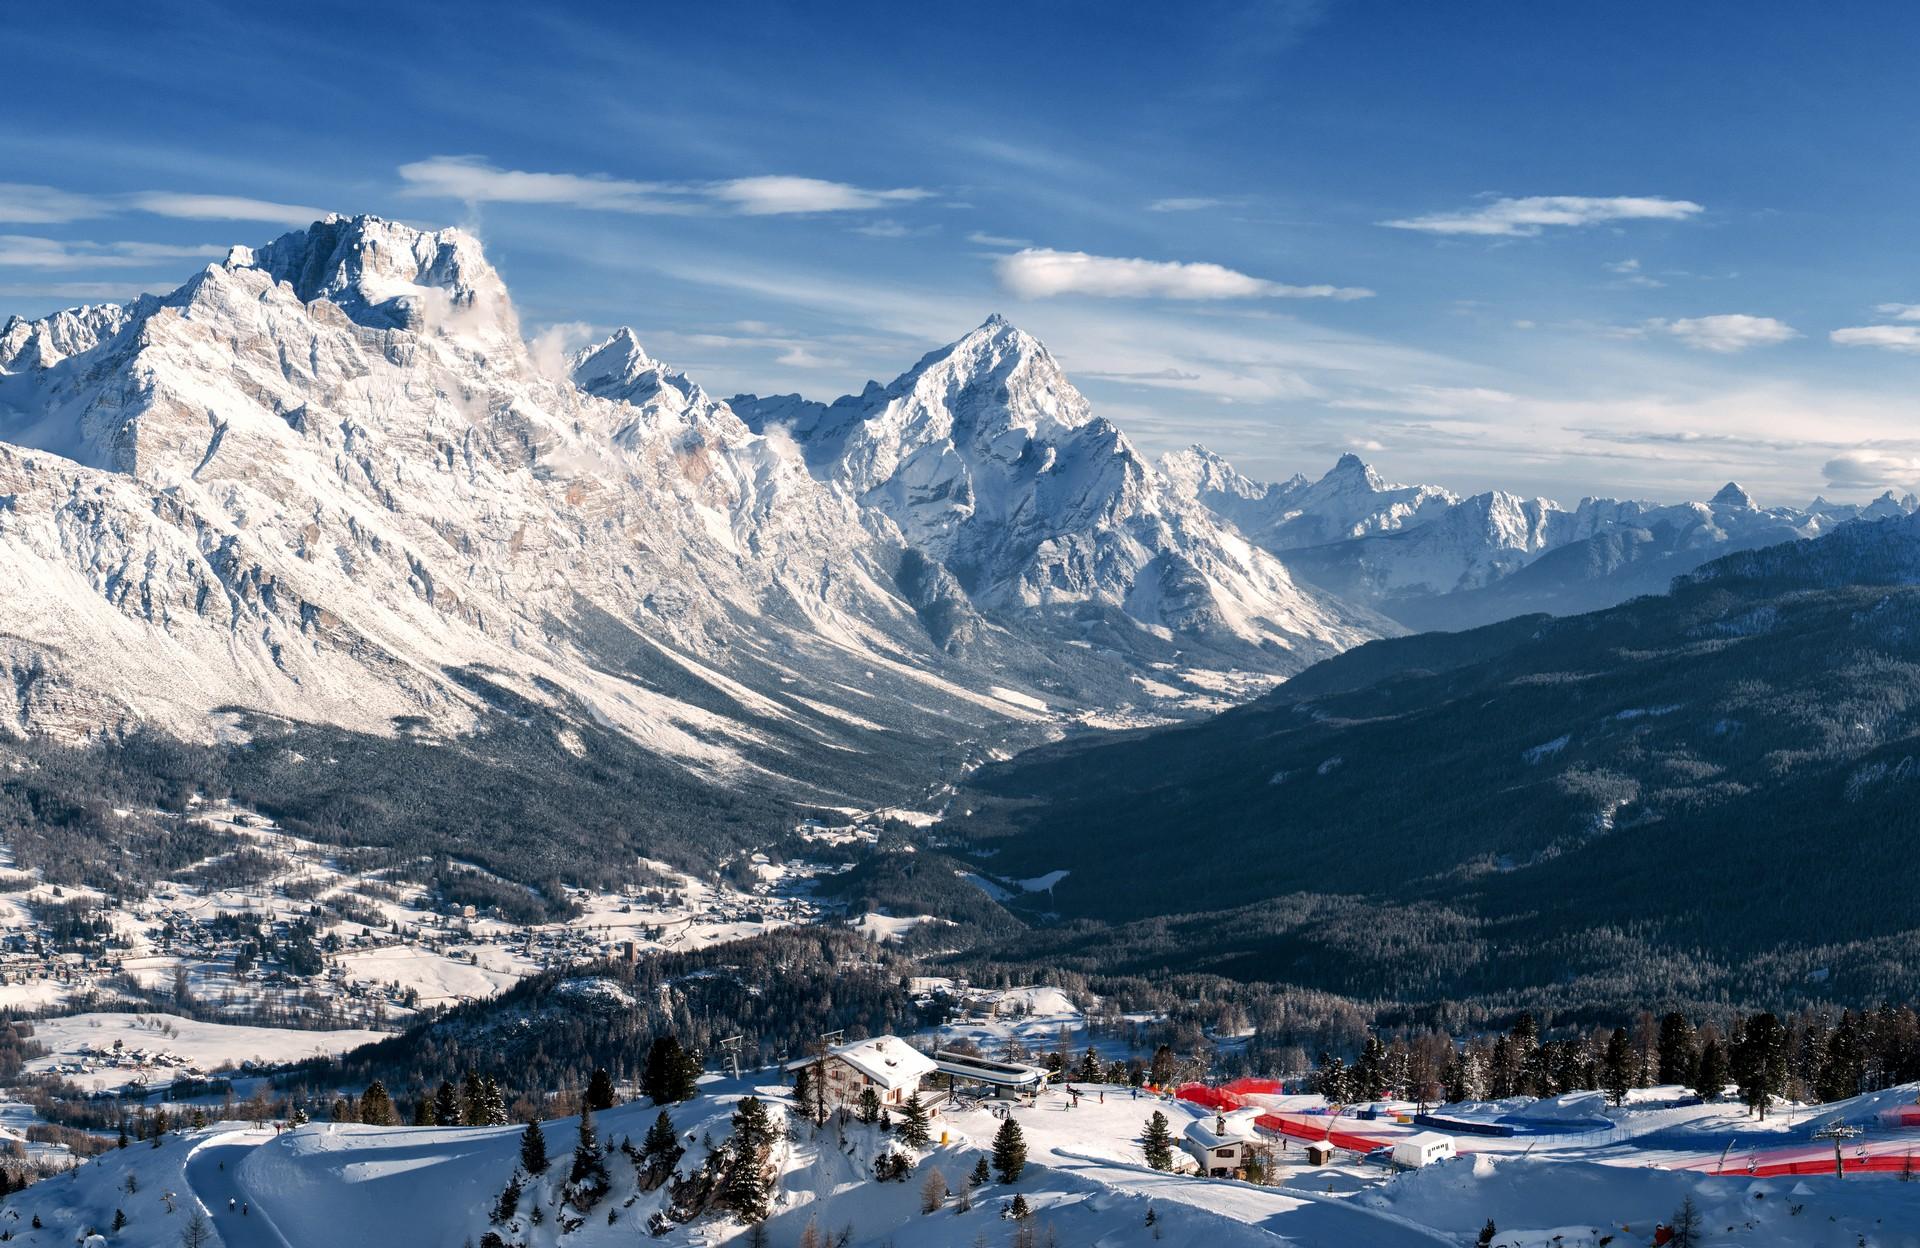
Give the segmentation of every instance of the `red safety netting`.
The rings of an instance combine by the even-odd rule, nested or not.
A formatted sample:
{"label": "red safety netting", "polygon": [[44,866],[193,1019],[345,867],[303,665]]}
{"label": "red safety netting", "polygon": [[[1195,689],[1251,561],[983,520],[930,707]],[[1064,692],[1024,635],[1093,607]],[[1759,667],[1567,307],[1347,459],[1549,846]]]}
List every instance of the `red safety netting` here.
{"label": "red safety netting", "polygon": [[1197,1083],[1188,1083],[1176,1089],[1174,1098],[1217,1111],[1231,1111],[1241,1108],[1241,1102],[1238,1096],[1228,1090]]}
{"label": "red safety netting", "polygon": [[1256,1127],[1306,1141],[1326,1141],[1341,1149],[1358,1153],[1366,1153],[1390,1144],[1390,1140],[1339,1130],[1328,1131],[1329,1118],[1283,1116],[1269,1113],[1255,1119]]}

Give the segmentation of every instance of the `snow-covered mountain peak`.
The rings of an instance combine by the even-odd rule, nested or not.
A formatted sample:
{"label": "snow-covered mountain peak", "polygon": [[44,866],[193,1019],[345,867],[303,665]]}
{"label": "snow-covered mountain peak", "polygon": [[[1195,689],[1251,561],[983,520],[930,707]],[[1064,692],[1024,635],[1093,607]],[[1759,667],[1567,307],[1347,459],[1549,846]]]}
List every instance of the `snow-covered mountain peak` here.
{"label": "snow-covered mountain peak", "polygon": [[1758,510],[1758,505],[1752,495],[1736,483],[1730,481],[1719,490],[1709,501],[1709,506],[1716,509],[1727,508],[1746,510]]}
{"label": "snow-covered mountain peak", "polygon": [[1373,467],[1354,452],[1346,452],[1339,456],[1334,465],[1318,482],[1321,487],[1361,490],[1378,492],[1399,486],[1389,486]]}
{"label": "snow-covered mountain peak", "polygon": [[1246,476],[1224,457],[1199,443],[1184,449],[1164,454],[1159,461],[1160,470],[1177,492],[1185,496],[1196,498],[1218,511],[1230,499],[1253,502],[1290,494],[1308,485],[1307,478],[1298,474],[1284,482],[1274,483],[1260,482]]}
{"label": "snow-covered mountain peak", "polygon": [[997,314],[952,344],[930,353],[897,380],[824,405],[795,397],[736,396],[732,405],[755,430],[785,425],[802,445],[813,472],[892,520],[909,544],[942,567],[975,605],[985,610],[1081,612],[1087,621],[1109,612],[1165,642],[1178,632],[1234,646],[1319,647],[1366,627],[1294,587],[1277,561],[1248,544],[1164,479],[1113,424],[1095,414],[1044,345]]}
{"label": "snow-covered mountain peak", "polygon": [[633,330],[624,326],[606,338],[573,353],[568,362],[568,373],[576,385],[590,393],[601,394],[653,381],[668,370],[645,351]]}
{"label": "snow-covered mountain peak", "polygon": [[429,232],[370,215],[349,217],[332,214],[304,229],[293,231],[258,249],[234,248],[227,266],[260,268],[278,281],[288,282],[304,303],[323,298],[340,307],[354,322],[376,329],[440,330],[463,336],[518,338],[517,322],[504,284],[487,259],[477,238],[455,227]]}
{"label": "snow-covered mountain peak", "polygon": [[0,372],[19,372],[49,368],[71,356],[89,351],[118,332],[136,315],[136,310],[149,306],[152,300],[144,298],[131,307],[114,304],[87,305],[61,311],[35,321],[13,315],[0,328]]}

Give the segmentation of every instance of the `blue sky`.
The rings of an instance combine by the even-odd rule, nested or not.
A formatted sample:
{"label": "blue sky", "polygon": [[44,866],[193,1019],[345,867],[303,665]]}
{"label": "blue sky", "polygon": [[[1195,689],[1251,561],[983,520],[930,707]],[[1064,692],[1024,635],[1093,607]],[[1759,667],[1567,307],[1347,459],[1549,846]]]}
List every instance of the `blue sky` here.
{"label": "blue sky", "polygon": [[998,310],[1047,342],[1096,405],[1152,452],[1201,440],[1259,475],[1316,474],[1352,448],[1398,479],[1536,493],[1703,497],[1731,476],[1769,503],[1920,487],[1920,277],[1913,262],[1920,10],[1898,5],[1202,3],[1176,5],[351,5],[87,4],[0,16],[0,317],[171,287],[230,242],[262,242],[321,209],[476,230],[512,288],[527,331],[579,336],[631,323],[651,349],[718,392],[795,390],[824,399],[897,372]]}

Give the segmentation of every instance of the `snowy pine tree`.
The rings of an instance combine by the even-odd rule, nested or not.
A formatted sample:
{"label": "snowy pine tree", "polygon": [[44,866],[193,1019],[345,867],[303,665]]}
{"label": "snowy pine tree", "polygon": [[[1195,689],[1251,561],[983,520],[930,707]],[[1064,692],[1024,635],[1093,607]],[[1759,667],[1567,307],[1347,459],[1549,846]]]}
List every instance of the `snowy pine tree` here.
{"label": "snowy pine tree", "polygon": [[1012,1183],[1018,1180],[1026,1164],[1027,1150],[1023,1132],[1016,1120],[1009,1116],[997,1131],[992,1147],[992,1162],[994,1171],[1001,1183]]}
{"label": "snowy pine tree", "polygon": [[930,1143],[929,1116],[917,1090],[909,1096],[902,1108],[902,1120],[899,1127],[899,1139],[911,1148],[921,1148]]}
{"label": "snowy pine tree", "polygon": [[583,1108],[580,1118],[577,1142],[568,1179],[566,1197],[568,1204],[581,1213],[589,1212],[607,1192],[609,1180],[590,1109]]}
{"label": "snowy pine tree", "polygon": [[1173,1139],[1167,1118],[1161,1111],[1155,1110],[1149,1119],[1143,1133],[1143,1152],[1147,1164],[1154,1169],[1164,1171],[1171,1169],[1173,1161]]}
{"label": "snowy pine tree", "polygon": [[529,1175],[537,1177],[545,1173],[550,1163],[550,1157],[542,1126],[538,1118],[529,1121],[522,1134],[520,1145],[521,1166]]}
{"label": "snowy pine tree", "polygon": [[586,1105],[590,1110],[599,1111],[613,1108],[618,1101],[610,1074],[603,1066],[593,1070],[585,1096]]}

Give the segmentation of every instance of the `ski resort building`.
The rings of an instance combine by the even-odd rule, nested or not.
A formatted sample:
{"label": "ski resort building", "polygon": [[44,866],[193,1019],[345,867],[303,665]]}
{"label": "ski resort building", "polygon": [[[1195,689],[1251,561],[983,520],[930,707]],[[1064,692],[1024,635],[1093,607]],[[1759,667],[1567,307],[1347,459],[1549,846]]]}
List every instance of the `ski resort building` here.
{"label": "ski resort building", "polygon": [[1246,1168],[1252,1146],[1259,1141],[1254,1125],[1260,1111],[1244,1110],[1195,1120],[1185,1128],[1183,1144],[1197,1162],[1201,1174],[1208,1177],[1230,1178]]}
{"label": "ski resort building", "polygon": [[[823,1088],[825,1101],[830,1106],[857,1107],[863,1091],[870,1088],[876,1092],[883,1107],[899,1107],[920,1088],[922,1079],[936,1071],[936,1062],[897,1036],[884,1035],[833,1047],[821,1055],[788,1063],[785,1068],[789,1073],[812,1067]],[[935,1106],[933,1097],[922,1096],[931,1111]]]}
{"label": "ski resort building", "polygon": [[1038,1090],[1050,1077],[1049,1072],[1042,1068],[1021,1063],[993,1060],[982,1056],[951,1050],[939,1050],[932,1056],[938,1072],[947,1077],[947,1087],[951,1092],[963,1084],[973,1088],[990,1088],[997,1097],[1010,1098]]}

